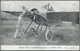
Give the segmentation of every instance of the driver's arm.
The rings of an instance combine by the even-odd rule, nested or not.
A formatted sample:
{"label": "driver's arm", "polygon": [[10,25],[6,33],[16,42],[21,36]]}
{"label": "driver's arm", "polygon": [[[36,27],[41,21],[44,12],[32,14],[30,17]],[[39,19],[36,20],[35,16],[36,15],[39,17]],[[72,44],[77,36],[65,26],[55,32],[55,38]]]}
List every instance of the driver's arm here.
{"label": "driver's arm", "polygon": [[36,18],[35,14],[33,17],[33,20],[37,19]]}

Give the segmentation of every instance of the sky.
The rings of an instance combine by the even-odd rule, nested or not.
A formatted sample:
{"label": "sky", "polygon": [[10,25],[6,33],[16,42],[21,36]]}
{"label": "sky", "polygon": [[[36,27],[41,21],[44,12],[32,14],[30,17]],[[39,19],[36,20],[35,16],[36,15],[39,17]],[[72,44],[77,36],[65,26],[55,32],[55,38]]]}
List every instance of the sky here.
{"label": "sky", "polygon": [[53,8],[55,12],[61,12],[59,11],[63,12],[63,11],[68,12],[72,12],[76,11],[74,12],[79,12],[79,1],[1,1],[1,10],[4,11],[23,11],[22,8],[22,6],[24,6],[29,10],[33,9],[31,8],[36,8],[41,12],[46,12],[46,10],[42,8],[43,6],[49,3],[50,3],[50,4]]}

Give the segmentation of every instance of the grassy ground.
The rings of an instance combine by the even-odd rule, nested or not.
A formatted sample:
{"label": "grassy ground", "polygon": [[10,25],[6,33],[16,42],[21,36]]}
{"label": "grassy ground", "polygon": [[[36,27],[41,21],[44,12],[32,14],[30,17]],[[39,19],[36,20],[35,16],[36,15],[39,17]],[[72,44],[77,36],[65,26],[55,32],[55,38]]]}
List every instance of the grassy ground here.
{"label": "grassy ground", "polygon": [[[52,41],[47,41],[45,38],[45,34],[40,35],[42,36],[37,37],[33,36],[34,37],[30,37],[28,34],[28,32],[25,34],[21,34],[21,36],[15,39],[13,38],[16,28],[17,21],[16,20],[9,20],[10,19],[8,18],[7,18],[8,20],[5,20],[3,21],[2,19],[1,24],[1,44],[4,45],[79,45],[79,31],[78,26],[80,25],[78,25],[71,27],[51,27],[51,29],[50,29],[53,34],[53,35],[55,38],[54,37]],[[16,17],[13,16],[6,13],[1,13],[1,18],[2,18],[6,17],[7,14],[7,17],[13,17],[16,18]],[[25,30],[28,25],[30,22],[31,21],[25,21],[23,24],[23,29]],[[37,26],[34,22],[31,26],[31,27],[36,29],[36,25]],[[63,39],[58,38],[61,37],[63,37]],[[45,28],[46,27],[43,27],[43,31]],[[58,37],[55,36],[60,36]],[[11,19],[13,18],[11,18],[10,18]],[[39,34],[39,31],[38,32]]]}

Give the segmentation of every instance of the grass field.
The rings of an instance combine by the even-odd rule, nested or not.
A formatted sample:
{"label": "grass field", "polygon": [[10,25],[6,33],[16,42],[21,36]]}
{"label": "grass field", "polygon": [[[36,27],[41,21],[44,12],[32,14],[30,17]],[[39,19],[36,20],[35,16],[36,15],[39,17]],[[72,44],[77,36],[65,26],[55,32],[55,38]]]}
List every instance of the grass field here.
{"label": "grass field", "polygon": [[[13,37],[16,29],[17,19],[16,17],[11,15],[7,13],[1,12],[1,18],[4,20],[1,20],[1,45],[79,45],[79,25],[77,25],[70,27],[54,27],[54,26],[50,28],[52,29],[50,29],[53,34],[53,36],[59,36],[64,38],[62,39],[58,38],[60,37],[56,37],[51,41],[47,41],[45,38],[45,34],[40,35],[42,36],[37,37],[33,36],[34,37],[30,37],[28,34],[28,32],[25,34],[21,34],[21,36],[15,39]],[[28,25],[30,22],[31,21],[24,21],[23,26],[24,31]],[[30,28],[31,28],[31,27],[36,29],[36,26],[38,26],[34,23],[33,23]],[[45,28],[46,27],[43,27],[43,31]],[[24,19],[26,20],[25,17]]]}

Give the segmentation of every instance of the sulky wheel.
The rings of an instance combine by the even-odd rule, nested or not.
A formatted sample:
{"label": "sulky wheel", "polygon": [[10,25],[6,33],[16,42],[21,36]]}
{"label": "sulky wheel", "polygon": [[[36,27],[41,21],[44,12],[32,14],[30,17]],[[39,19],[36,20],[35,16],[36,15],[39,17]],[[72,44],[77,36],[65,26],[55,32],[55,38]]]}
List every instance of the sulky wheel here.
{"label": "sulky wheel", "polygon": [[49,30],[47,30],[45,34],[45,36],[46,40],[51,41],[53,37],[53,35],[51,31]]}
{"label": "sulky wheel", "polygon": [[28,35],[31,37],[35,35],[35,29],[33,28],[32,27],[29,31]]}

